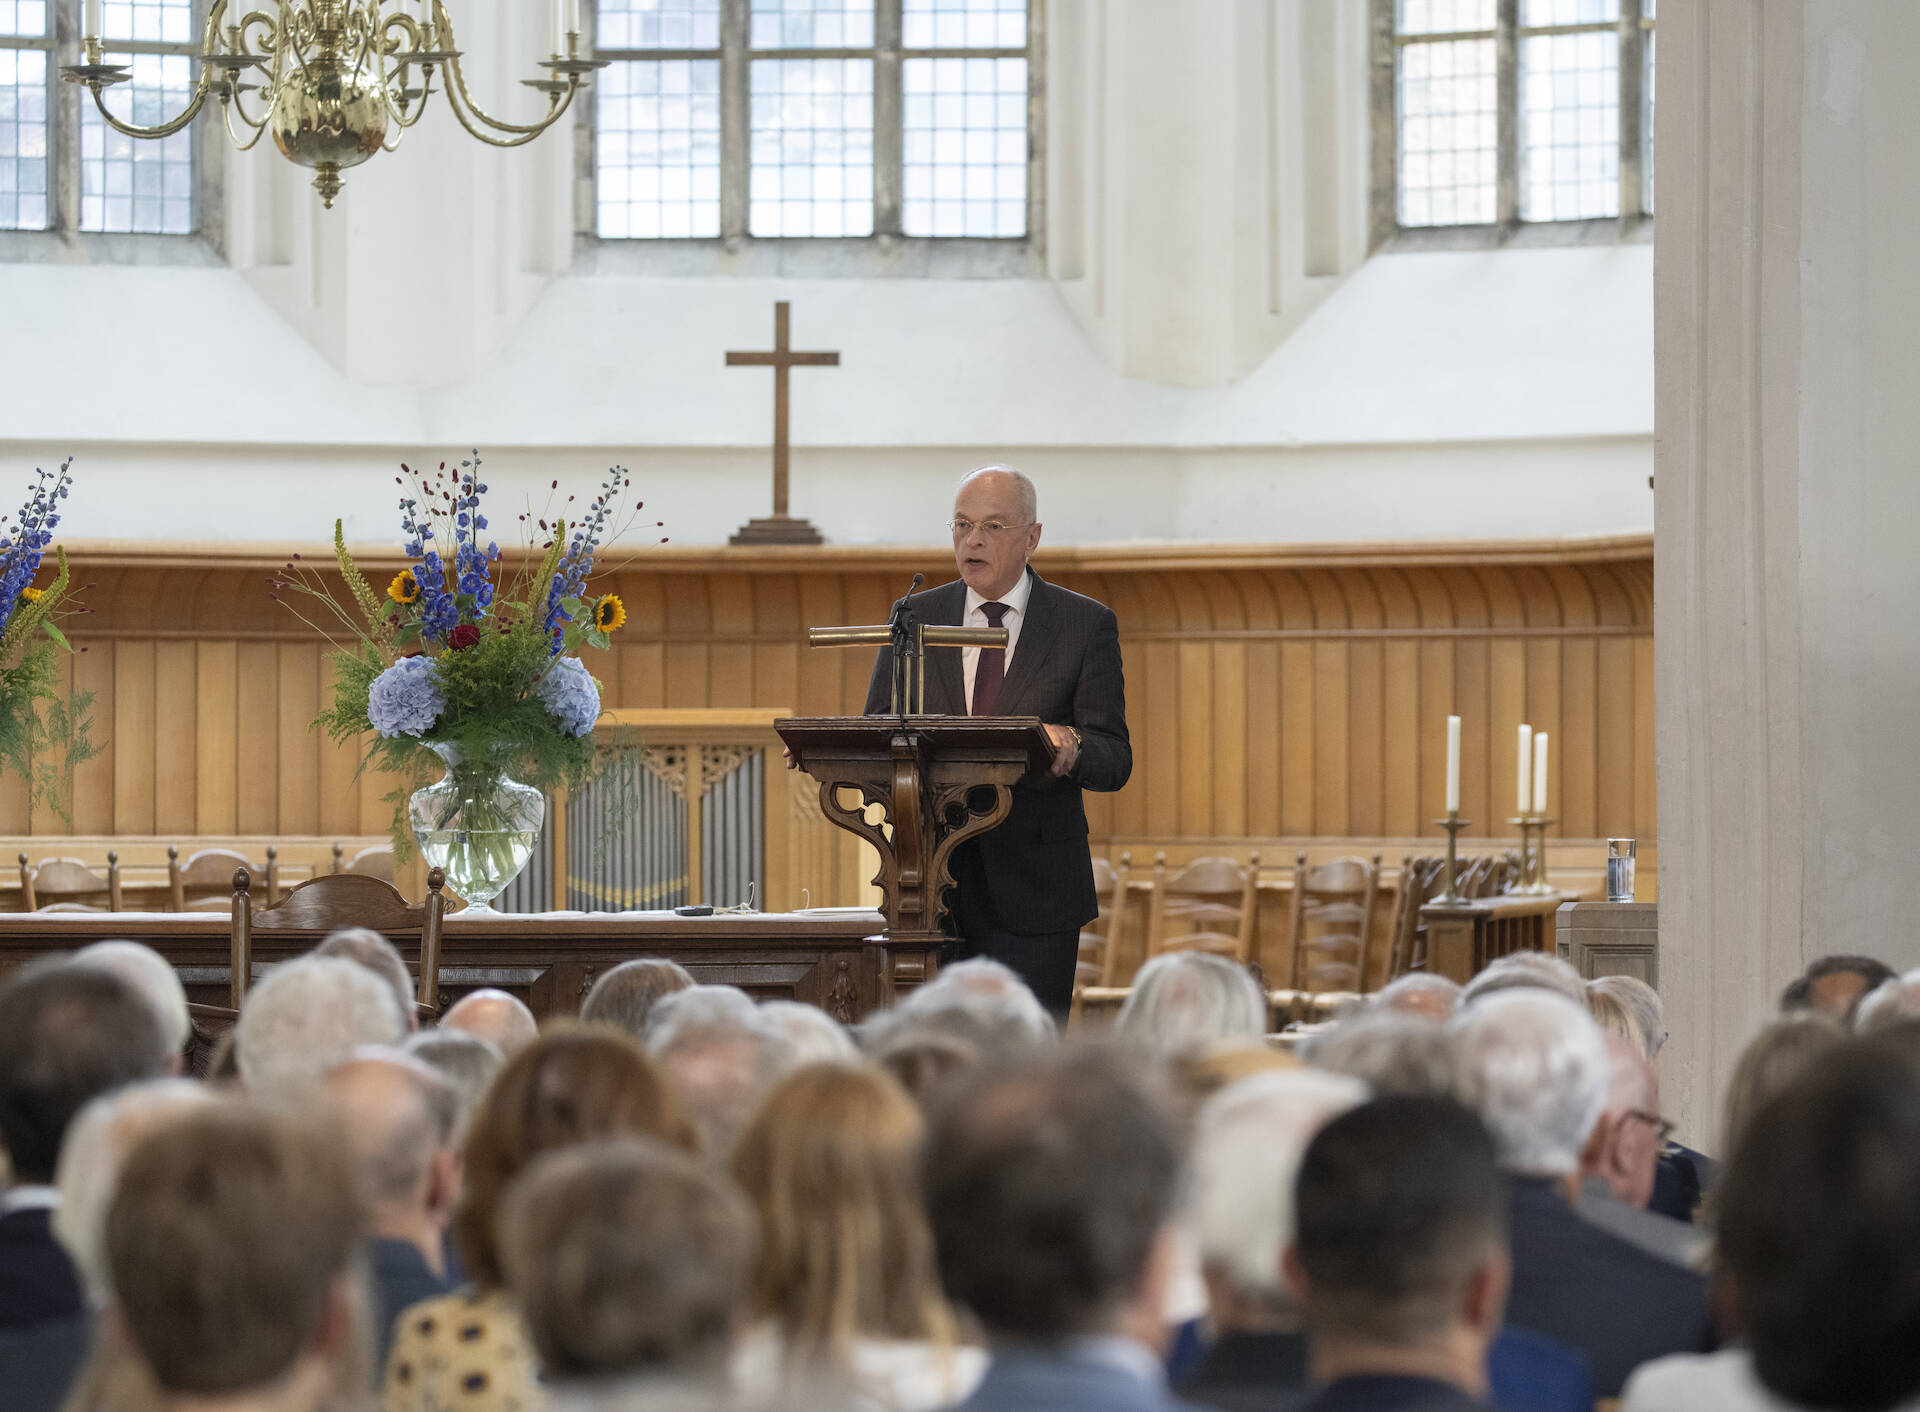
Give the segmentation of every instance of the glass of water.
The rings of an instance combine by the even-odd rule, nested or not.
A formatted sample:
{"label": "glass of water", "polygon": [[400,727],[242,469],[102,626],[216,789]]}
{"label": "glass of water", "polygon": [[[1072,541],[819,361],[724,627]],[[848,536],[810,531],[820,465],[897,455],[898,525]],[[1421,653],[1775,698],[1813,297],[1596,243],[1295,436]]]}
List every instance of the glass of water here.
{"label": "glass of water", "polygon": [[1607,840],[1607,900],[1614,903],[1635,901],[1636,840],[1631,838],[1612,838]]}

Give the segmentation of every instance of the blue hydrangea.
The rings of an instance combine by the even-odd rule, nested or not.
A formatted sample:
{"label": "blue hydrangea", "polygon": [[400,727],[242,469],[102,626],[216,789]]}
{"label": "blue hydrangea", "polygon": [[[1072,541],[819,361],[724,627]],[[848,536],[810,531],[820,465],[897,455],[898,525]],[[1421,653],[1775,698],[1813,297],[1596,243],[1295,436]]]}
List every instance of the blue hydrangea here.
{"label": "blue hydrangea", "polygon": [[432,660],[424,656],[401,658],[378,676],[371,685],[368,706],[368,720],[385,738],[401,735],[422,736],[435,725],[445,706],[444,697],[434,676]]}
{"label": "blue hydrangea", "polygon": [[568,656],[557,659],[539,682],[538,697],[559,723],[562,733],[571,737],[584,736],[592,730],[601,710],[599,687],[591,674],[577,657]]}

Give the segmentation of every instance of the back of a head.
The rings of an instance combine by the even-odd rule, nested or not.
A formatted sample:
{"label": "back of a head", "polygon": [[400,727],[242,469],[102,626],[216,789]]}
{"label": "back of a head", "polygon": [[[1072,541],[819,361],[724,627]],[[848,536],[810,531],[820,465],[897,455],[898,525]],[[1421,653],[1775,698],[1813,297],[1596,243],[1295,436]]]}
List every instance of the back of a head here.
{"label": "back of a head", "polygon": [[1862,998],[1896,976],[1891,967],[1876,958],[1845,954],[1822,956],[1810,963],[1805,972],[1785,988],[1780,1000],[1780,1010],[1788,1014],[1812,1010],[1838,1018],[1847,1018]]}
{"label": "back of a head", "polygon": [[222,1102],[174,1121],[139,1144],[127,1158],[106,1222],[107,1260],[120,1319],[162,1390],[175,1394],[230,1396],[275,1383],[313,1344],[353,1266],[364,1220],[348,1158],[327,1135],[284,1114],[241,1102]]}
{"label": "back of a head", "polygon": [[1052,1042],[1058,1032],[1051,1017],[1019,975],[1001,962],[977,956],[942,969],[934,980],[911,991],[898,1009],[902,1021],[939,1020],[979,1045],[985,1053],[1003,1055],[1016,1049]]}
{"label": "back of a head", "polygon": [[1101,1332],[1137,1288],[1174,1198],[1179,1163],[1174,1130],[1156,1093],[1121,1057],[1098,1050],[1042,1056],[975,1078],[954,1093],[934,1119],[923,1168],[942,1279],[954,1302],[968,1306],[990,1332],[1010,1338],[1048,1341]]}
{"label": "back of a head", "polygon": [[761,1250],[754,1290],[755,1314],[778,1321],[791,1353],[848,1363],[857,1338],[930,1339],[952,1333],[939,1288],[918,1171],[925,1128],[919,1110],[893,1079],[875,1067],[829,1064],[800,1067],[774,1087],[740,1137],[731,1157],[730,1170],[758,1216]]}
{"label": "back of a head", "polygon": [[1306,1320],[1312,1334],[1400,1347],[1420,1345],[1447,1331],[1457,1317],[1467,1285],[1489,1260],[1505,1257],[1506,1197],[1492,1139],[1475,1115],[1448,1098],[1405,1095],[1376,1099],[1328,1122],[1307,1147],[1296,1186],[1295,1253],[1306,1287]]}
{"label": "back of a head", "polygon": [[1824,1014],[1807,1010],[1772,1021],[1757,1033],[1740,1054],[1727,1088],[1722,1117],[1722,1149],[1729,1152],[1739,1144],[1754,1115],[1810,1068],[1843,1046],[1847,1035],[1838,1022]]}
{"label": "back of a head", "polygon": [[1392,981],[1373,996],[1373,1008],[1418,1016],[1439,1022],[1449,1020],[1460,1004],[1462,988],[1454,981],[1430,972],[1409,972]]}
{"label": "back of a head", "polygon": [[859,1053],[851,1035],[838,1021],[816,1006],[790,1000],[772,1000],[758,1006],[761,1025],[787,1042],[789,1064],[844,1063],[857,1061]]}
{"label": "back of a head", "polygon": [[186,992],[175,968],[155,950],[139,942],[115,939],[93,943],[73,953],[73,964],[97,966],[119,975],[144,995],[159,1016],[165,1041],[171,1054],[183,1054],[191,1033],[191,1017]]}
{"label": "back of a head", "polygon": [[1542,952],[1519,951],[1497,959],[1471,978],[1461,993],[1461,1006],[1468,1006],[1485,996],[1512,989],[1536,988],[1555,992],[1584,1007],[1586,1003],[1586,982],[1572,965],[1557,957]]}
{"label": "back of a head", "polygon": [[946,1087],[977,1068],[983,1058],[978,1045],[963,1036],[934,1026],[910,1024],[888,1026],[871,1047],[871,1061],[888,1071],[924,1109]]}
{"label": "back of a head", "polygon": [[1805,1072],[1758,1111],[1718,1175],[1718,1251],[1761,1383],[1794,1406],[1876,1412],[1907,1403],[1920,1389],[1920,1202],[1920,1072],[1910,1049],[1878,1040],[1851,1041]]}
{"label": "back of a head", "polygon": [[1645,1057],[1650,1046],[1650,1042],[1638,1019],[1618,996],[1590,985],[1586,989],[1585,999],[1589,1014],[1603,1033],[1617,1038]]}
{"label": "back of a head", "polygon": [[358,1163],[371,1200],[381,1205],[413,1208],[425,1200],[427,1180],[435,1157],[452,1143],[459,1102],[451,1085],[425,1064],[398,1051],[364,1051],[328,1073],[325,1082],[327,1104]]}
{"label": "back of a head", "polygon": [[504,1058],[496,1046],[478,1036],[463,1031],[433,1029],[410,1035],[401,1050],[433,1069],[453,1087],[457,1101],[455,1131],[463,1136],[472,1114],[488,1085],[504,1064]]}
{"label": "back of a head", "polygon": [[388,985],[364,966],[341,957],[305,956],[273,968],[247,996],[236,1029],[236,1054],[239,1072],[250,1094],[266,1100],[296,1100],[361,1045],[395,1046],[406,1034]]}
{"label": "back of a head", "polygon": [[453,1224],[456,1241],[468,1273],[483,1287],[498,1287],[500,1272],[495,1223],[501,1201],[511,1182],[539,1156],[578,1144],[611,1137],[650,1137],[690,1150],[697,1146],[696,1134],[662,1072],[637,1043],[607,1028],[558,1029],[510,1059],[491,1085],[469,1125],[465,1151],[465,1190]]}
{"label": "back of a head", "polygon": [[1852,1012],[1852,1028],[1859,1034],[1869,1034],[1888,1029],[1920,1016],[1920,969],[1910,971],[1885,981],[1858,1001]]}
{"label": "back of a head", "polygon": [[690,988],[695,984],[693,976],[676,962],[662,958],[641,958],[622,963],[598,977],[582,1005],[580,1017],[583,1021],[611,1024],[636,1037],[644,1037],[649,1014],[657,1002],[667,995]]}
{"label": "back of a head", "polygon": [[1175,1055],[1220,1045],[1253,1046],[1261,1044],[1268,1029],[1266,1000],[1250,973],[1232,961],[1201,951],[1167,953],[1150,960],[1138,973],[1114,1026],[1118,1038],[1158,1054]]}
{"label": "back of a head", "polygon": [[403,1028],[410,1031],[417,1026],[417,1013],[412,978],[399,952],[385,936],[369,928],[353,927],[335,930],[310,953],[316,956],[338,957],[360,964],[381,979],[392,993]]}
{"label": "back of a head", "polygon": [[164,1073],[172,1054],[157,1011],[148,998],[116,974],[103,969],[59,963],[17,976],[0,988],[0,1140],[6,1147],[16,1182],[51,1183],[61,1143],[73,1118],[88,1101],[118,1086]]}
{"label": "back of a head", "polygon": [[1194,1130],[1188,1195],[1189,1222],[1203,1266],[1226,1280],[1238,1297],[1277,1313],[1292,1308],[1281,1283],[1281,1257],[1293,1238],[1293,1190],[1300,1160],[1313,1136],[1324,1123],[1368,1099],[1367,1085],[1346,1075],[1294,1069],[1255,1075],[1221,1090],[1201,1108]]}
{"label": "back of a head", "polygon": [[1588,983],[1589,992],[1604,994],[1617,1001],[1638,1029],[1642,1039],[1642,1053],[1649,1063],[1657,1060],[1667,1041],[1668,1036],[1663,1004],[1658,993],[1651,985],[1637,977],[1628,975],[1610,975],[1596,978]]}
{"label": "back of a head", "polygon": [[663,998],[655,1007],[648,1025],[646,1050],[667,1073],[700,1133],[708,1155],[722,1160],[764,1095],[791,1061],[789,1041],[768,1027],[749,998],[733,987],[695,986]]}
{"label": "back of a head", "polygon": [[471,1033],[491,1043],[509,1060],[540,1037],[538,1021],[526,1004],[508,992],[493,988],[484,988],[464,995],[445,1011],[440,1020],[440,1028]]}
{"label": "back of a head", "polygon": [[752,1215],[733,1187],[684,1153],[648,1141],[625,1140],[594,1143],[544,1157],[515,1187],[502,1211],[501,1236],[508,1283],[546,1376],[560,1383],[645,1374],[719,1382],[725,1375],[733,1328],[742,1308],[754,1247]]}
{"label": "back of a head", "polygon": [[1448,1028],[1415,1014],[1369,1006],[1314,1038],[1305,1056],[1315,1067],[1364,1081],[1375,1095],[1428,1094],[1448,1096],[1472,1106],[1477,1090],[1462,1060],[1455,1036]]}
{"label": "back of a head", "polygon": [[1512,1173],[1533,1177],[1560,1177],[1578,1169],[1583,1146],[1604,1109],[1610,1069],[1602,1037],[1583,1004],[1534,986],[1488,995],[1469,1004],[1452,1024],[1466,1072],[1477,1091],[1480,1115],[1493,1135],[1503,1166]]}

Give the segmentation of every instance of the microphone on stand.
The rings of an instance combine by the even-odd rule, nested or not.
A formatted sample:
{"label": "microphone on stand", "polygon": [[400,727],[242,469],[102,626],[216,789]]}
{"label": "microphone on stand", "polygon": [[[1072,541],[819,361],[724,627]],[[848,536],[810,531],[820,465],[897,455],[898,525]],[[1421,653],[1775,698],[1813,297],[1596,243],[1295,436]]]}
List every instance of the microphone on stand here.
{"label": "microphone on stand", "polygon": [[[896,681],[896,696],[902,717],[910,713],[912,693],[919,648],[916,617],[904,596],[895,606],[890,621],[892,640],[893,667]],[[915,573],[909,589],[909,595],[920,590],[924,582],[924,573]]]}

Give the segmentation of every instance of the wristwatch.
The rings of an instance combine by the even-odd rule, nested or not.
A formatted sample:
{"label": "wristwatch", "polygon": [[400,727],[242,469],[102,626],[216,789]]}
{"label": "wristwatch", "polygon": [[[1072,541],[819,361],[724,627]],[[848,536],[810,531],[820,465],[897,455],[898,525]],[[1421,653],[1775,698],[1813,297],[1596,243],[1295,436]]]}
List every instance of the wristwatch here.
{"label": "wristwatch", "polygon": [[1083,738],[1080,731],[1075,727],[1071,725],[1067,725],[1063,728],[1072,736],[1077,751],[1083,746]]}

